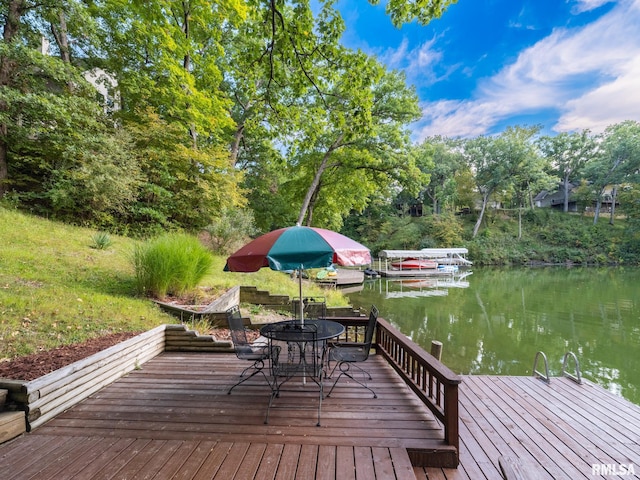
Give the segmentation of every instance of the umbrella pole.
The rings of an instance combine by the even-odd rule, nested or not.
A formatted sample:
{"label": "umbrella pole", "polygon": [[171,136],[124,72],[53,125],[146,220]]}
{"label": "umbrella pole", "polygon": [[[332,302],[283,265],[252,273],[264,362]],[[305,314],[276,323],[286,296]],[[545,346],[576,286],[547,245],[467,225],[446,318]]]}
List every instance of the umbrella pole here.
{"label": "umbrella pole", "polygon": [[[299,310],[301,322],[301,325],[304,325],[304,319],[303,315],[304,309],[302,293],[302,271],[303,267],[301,264],[298,271],[299,285]],[[302,381],[303,385],[306,385],[306,375],[304,372]],[[302,351],[300,355],[303,355]]]}
{"label": "umbrella pole", "polygon": [[301,322],[302,326],[304,324],[304,320],[303,315],[304,310],[302,292],[302,265],[301,265],[298,271],[299,285],[299,310]]}

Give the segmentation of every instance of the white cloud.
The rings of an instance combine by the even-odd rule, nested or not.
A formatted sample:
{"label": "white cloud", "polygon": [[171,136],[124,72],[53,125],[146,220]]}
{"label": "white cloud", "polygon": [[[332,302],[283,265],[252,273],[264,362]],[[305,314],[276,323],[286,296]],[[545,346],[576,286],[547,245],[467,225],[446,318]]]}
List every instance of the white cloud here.
{"label": "white cloud", "polygon": [[423,118],[414,124],[413,133],[416,140],[421,140],[429,136],[440,135],[452,137],[475,137],[486,133],[500,116],[499,112],[495,111],[492,103],[471,102],[463,101],[443,100],[423,105]]}
{"label": "white cloud", "polygon": [[397,49],[388,49],[382,53],[379,57],[382,62],[391,68],[399,70],[402,69],[406,74],[409,83],[415,83],[414,81],[419,78],[421,85],[427,86],[443,78],[453,69],[458,68],[455,66],[450,68],[443,74],[438,75],[436,69],[440,64],[443,56],[443,52],[434,48],[437,39],[435,38],[423,43],[412,49],[409,48],[409,41],[405,37]]}
{"label": "white cloud", "polygon": [[613,0],[578,0],[574,3],[576,3],[572,9],[573,13],[580,13],[593,10],[601,6],[611,2]]}
{"label": "white cloud", "polygon": [[[602,130],[607,125],[628,119],[640,120],[640,35],[637,30],[640,23],[640,0],[624,1],[594,22],[581,28],[569,29],[557,29],[531,47],[521,52],[514,63],[505,67],[494,76],[480,81],[472,100],[458,102],[444,101],[423,105],[423,119],[415,125],[414,136],[420,139],[430,135],[473,136],[490,132],[493,126],[514,116],[542,110],[556,109],[562,114],[556,126],[547,125],[559,131],[581,130],[587,127],[594,131]],[[585,0],[580,3],[585,7],[603,4],[604,0]]]}
{"label": "white cloud", "polygon": [[602,131],[608,126],[629,119],[639,120],[640,104],[640,55],[629,62],[627,71],[614,80],[588,92],[584,95],[568,102],[566,106],[566,111],[558,120],[555,130],[560,131],[569,131],[579,129],[589,129],[597,132]]}

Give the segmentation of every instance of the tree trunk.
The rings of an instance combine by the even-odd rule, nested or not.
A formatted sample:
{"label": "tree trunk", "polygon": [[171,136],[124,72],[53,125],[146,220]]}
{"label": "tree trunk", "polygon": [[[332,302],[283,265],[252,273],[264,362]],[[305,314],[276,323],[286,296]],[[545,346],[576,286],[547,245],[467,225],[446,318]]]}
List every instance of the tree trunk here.
{"label": "tree trunk", "polygon": [[29,7],[25,0],[11,0],[8,5],[7,14],[5,18],[5,22],[3,36],[5,43],[11,43],[19,30],[21,18]]}
{"label": "tree trunk", "polygon": [[568,213],[569,197],[569,183],[568,178],[566,175],[563,180],[564,194],[564,204],[563,209],[564,213]]}
{"label": "tree trunk", "polygon": [[535,210],[535,204],[534,199],[531,188],[530,190],[529,188],[528,199],[529,205],[531,210]]}
{"label": "tree trunk", "polygon": [[609,221],[610,225],[614,225],[615,209],[617,194],[617,188],[615,185],[612,190],[612,194],[611,195],[612,199],[611,208],[610,219]]}
{"label": "tree trunk", "polygon": [[597,224],[601,207],[602,199],[601,201],[602,196],[600,195],[599,194],[596,204],[596,208],[594,214],[594,220],[593,225]]}
{"label": "tree trunk", "polygon": [[240,145],[243,137],[244,127],[245,129],[244,123],[238,125],[234,133],[233,140],[231,147],[231,153],[230,151],[231,159],[232,166],[236,166],[238,158]]}
{"label": "tree trunk", "polygon": [[64,12],[61,8],[58,15],[59,25],[59,29],[51,22],[51,31],[57,43],[60,54],[61,59],[64,63],[69,64],[71,63],[71,58],[68,37],[66,20]]}
{"label": "tree trunk", "polygon": [[324,155],[320,165],[308,190],[303,201],[296,224],[298,225],[302,225],[311,201],[312,197],[317,194],[316,192],[319,188],[322,175],[327,167],[329,159],[334,150],[340,147],[344,134],[341,133],[337,139],[332,144]]}
{"label": "tree trunk", "polygon": [[521,240],[522,236],[522,207],[519,207],[518,212],[518,240]]}
{"label": "tree trunk", "polygon": [[[3,34],[4,42],[8,44],[12,43],[19,30],[20,26],[21,18],[29,7],[25,0],[11,0],[8,5],[6,12]],[[8,128],[7,124],[0,124],[0,198],[4,196],[8,190],[8,154],[9,146],[7,142]],[[9,85],[16,65],[5,56],[0,57],[0,87],[5,87]],[[9,106],[4,102],[0,102],[0,112],[5,113]]]}
{"label": "tree trunk", "polygon": [[489,195],[488,193],[483,195],[482,201],[482,205],[480,213],[473,230],[473,233],[472,238],[475,238],[479,230],[486,208],[486,207],[488,203]]}

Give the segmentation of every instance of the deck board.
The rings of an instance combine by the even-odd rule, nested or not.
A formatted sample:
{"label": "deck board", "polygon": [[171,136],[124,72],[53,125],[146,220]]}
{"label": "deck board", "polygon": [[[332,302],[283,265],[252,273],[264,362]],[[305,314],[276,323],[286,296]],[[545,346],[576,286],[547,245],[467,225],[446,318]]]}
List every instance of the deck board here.
{"label": "deck board", "polygon": [[452,480],[501,479],[500,459],[528,471],[533,479],[598,478],[592,474],[592,464],[634,465],[635,475],[605,478],[640,478],[640,408],[592,384],[577,385],[566,378],[552,378],[550,386],[531,377],[465,376],[459,389],[460,466],[456,469],[412,467],[406,452],[431,436],[436,439],[443,433],[431,415],[381,358],[373,355],[368,364],[375,379],[370,383],[380,397],[374,400],[366,390],[342,381],[329,399],[323,400],[322,427],[316,427],[317,391],[301,384],[278,398],[267,426],[264,422],[269,391],[259,378],[227,395],[226,390],[244,366],[233,355],[165,353],[28,434],[0,446],[0,471],[6,479],[105,479],[109,478],[234,479],[387,479]]}
{"label": "deck board", "polygon": [[[457,480],[476,479],[501,479],[500,457],[520,463],[533,479],[549,479],[640,478],[640,407],[629,402],[587,381],[580,385],[566,378],[552,378],[549,385],[533,377],[491,376],[464,376],[460,389],[460,465],[458,469],[444,469],[413,467],[416,478]],[[633,467],[635,473],[630,475],[594,475],[592,469],[593,464]]]}
{"label": "deck board", "polygon": [[437,445],[443,443],[441,427],[429,411],[398,378],[393,370],[381,357],[371,356],[367,366],[375,379],[369,383],[379,394],[374,400],[368,391],[346,379],[341,379],[332,396],[322,401],[322,426],[316,427],[318,393],[317,386],[311,382],[304,384],[295,379],[273,404],[268,424],[264,423],[270,390],[261,377],[255,377],[228,395],[227,391],[247,364],[232,354],[164,353],[28,434],[0,447],[0,471],[11,471],[14,479],[55,477],[84,479],[105,478],[196,478],[245,479],[376,478],[356,475],[356,467],[382,478],[404,478],[411,469],[406,447],[419,448],[431,437]]}

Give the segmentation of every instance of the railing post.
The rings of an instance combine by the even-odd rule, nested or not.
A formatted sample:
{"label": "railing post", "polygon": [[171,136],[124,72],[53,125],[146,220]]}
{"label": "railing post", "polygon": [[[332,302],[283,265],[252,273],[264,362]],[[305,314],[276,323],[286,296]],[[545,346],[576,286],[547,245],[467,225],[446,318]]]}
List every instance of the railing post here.
{"label": "railing post", "polygon": [[445,403],[444,407],[445,417],[445,439],[446,443],[455,447],[459,453],[459,427],[458,384],[445,384]]}

